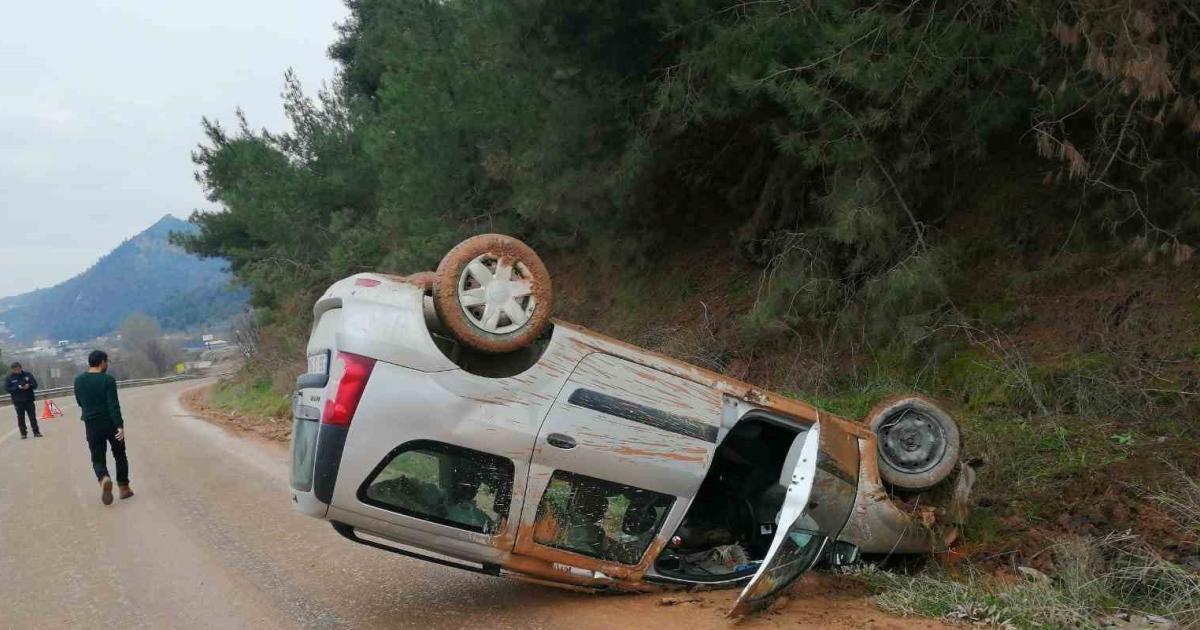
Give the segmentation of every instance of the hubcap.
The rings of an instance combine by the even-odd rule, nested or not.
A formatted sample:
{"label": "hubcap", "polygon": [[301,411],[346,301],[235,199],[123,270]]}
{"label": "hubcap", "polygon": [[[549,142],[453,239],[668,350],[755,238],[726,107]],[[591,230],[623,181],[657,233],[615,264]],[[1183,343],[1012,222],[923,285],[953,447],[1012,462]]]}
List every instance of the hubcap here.
{"label": "hubcap", "polygon": [[518,330],[528,322],[536,307],[536,300],[532,293],[531,275],[527,267],[521,262],[487,253],[474,258],[464,269],[460,277],[458,289],[459,302],[464,313],[474,326],[485,332],[493,334],[506,334]]}
{"label": "hubcap", "polygon": [[895,468],[906,473],[921,473],[927,471],[940,463],[946,452],[945,436],[941,425],[935,420],[916,410],[906,409],[885,423],[880,430],[880,452],[884,459]]}

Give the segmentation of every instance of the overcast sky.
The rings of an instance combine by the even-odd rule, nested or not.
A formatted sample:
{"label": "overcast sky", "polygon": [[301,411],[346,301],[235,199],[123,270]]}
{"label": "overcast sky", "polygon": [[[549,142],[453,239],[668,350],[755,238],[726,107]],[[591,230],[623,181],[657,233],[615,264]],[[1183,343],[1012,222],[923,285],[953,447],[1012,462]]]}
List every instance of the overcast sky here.
{"label": "overcast sky", "polygon": [[194,209],[210,207],[194,178],[190,152],[201,139],[200,120],[203,115],[232,124],[236,107],[244,108],[252,126],[279,130],[285,125],[280,96],[284,71],[293,67],[310,94],[333,76],[334,66],[325,53],[335,37],[334,24],[343,20],[347,11],[340,0],[208,0],[204,2],[125,0],[21,2],[0,2],[0,297],[54,285],[84,270],[112,248],[168,213],[184,218]]}

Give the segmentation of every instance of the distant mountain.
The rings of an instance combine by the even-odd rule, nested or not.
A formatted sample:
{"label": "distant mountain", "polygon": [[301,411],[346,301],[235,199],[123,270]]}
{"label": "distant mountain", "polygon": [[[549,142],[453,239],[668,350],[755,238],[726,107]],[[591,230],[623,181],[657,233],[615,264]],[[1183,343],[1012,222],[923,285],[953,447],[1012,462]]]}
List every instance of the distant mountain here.
{"label": "distant mountain", "polygon": [[128,315],[139,312],[155,317],[165,330],[183,329],[193,325],[225,320],[244,310],[248,295],[244,290],[231,288],[225,262],[218,260],[201,260],[169,242],[170,232],[193,232],[196,227],[169,214],[141,233],[125,241],[83,273],[56,286],[0,300],[0,338],[27,341],[43,338],[81,340],[107,334],[117,329]]}

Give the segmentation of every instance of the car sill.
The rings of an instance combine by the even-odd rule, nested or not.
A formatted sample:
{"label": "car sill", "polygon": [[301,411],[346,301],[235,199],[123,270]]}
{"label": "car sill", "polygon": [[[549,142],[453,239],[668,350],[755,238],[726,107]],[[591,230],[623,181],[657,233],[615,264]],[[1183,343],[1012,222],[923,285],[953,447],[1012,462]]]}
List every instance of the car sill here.
{"label": "car sill", "polygon": [[469,563],[413,552],[394,543],[387,543],[361,537],[352,526],[336,521],[331,521],[333,528],[341,535],[351,541],[378,549],[444,566],[492,576],[500,576],[500,565],[488,563]]}

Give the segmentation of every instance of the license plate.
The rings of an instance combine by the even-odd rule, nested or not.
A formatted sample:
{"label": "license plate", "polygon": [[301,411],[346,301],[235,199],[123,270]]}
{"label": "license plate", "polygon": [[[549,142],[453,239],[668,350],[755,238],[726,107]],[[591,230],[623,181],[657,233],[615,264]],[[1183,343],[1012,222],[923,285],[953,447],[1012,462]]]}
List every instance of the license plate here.
{"label": "license plate", "polygon": [[308,356],[308,374],[327,374],[329,365],[329,352],[323,352],[321,353]]}

